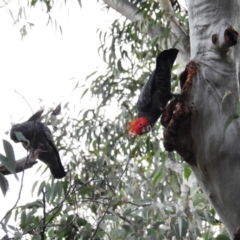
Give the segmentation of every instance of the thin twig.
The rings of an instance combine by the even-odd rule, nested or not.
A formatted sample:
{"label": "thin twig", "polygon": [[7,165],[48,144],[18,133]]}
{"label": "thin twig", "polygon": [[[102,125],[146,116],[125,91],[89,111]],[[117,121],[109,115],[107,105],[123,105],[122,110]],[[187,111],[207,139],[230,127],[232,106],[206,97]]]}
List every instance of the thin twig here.
{"label": "thin twig", "polygon": [[[50,239],[55,240],[57,236],[61,234],[69,225],[70,227],[70,223],[71,224],[75,221],[77,217],[75,218],[73,218],[71,222],[70,220],[70,222],[67,226],[66,224],[65,227],[52,238]],[[76,227],[76,226],[75,225],[75,227]]]}
{"label": "thin twig", "polygon": [[94,240],[94,238],[98,231],[101,223],[105,217],[107,212],[108,212],[108,210],[111,204],[113,198],[113,194],[112,197],[110,199],[106,209],[103,215],[99,221],[95,230],[91,238],[91,240]]}
{"label": "thin twig", "polygon": [[2,223],[5,218],[10,214],[17,205],[21,197],[21,194],[23,186],[23,182],[25,170],[25,166],[27,163],[29,158],[29,154],[27,157],[27,161],[25,162],[24,169],[22,174],[21,183],[19,191],[17,200],[14,205],[5,215],[2,219],[0,223]]}
{"label": "thin twig", "polygon": [[[69,189],[64,198],[57,206],[52,209],[47,213],[46,213],[45,217],[46,217],[51,213],[56,210],[56,211],[52,216],[46,224],[45,222],[45,228],[50,227],[50,224],[49,224],[53,219],[55,217],[59,210],[63,205],[66,200],[70,197],[73,192],[77,192],[82,187],[86,185],[95,179],[92,179],[90,180],[84,184],[79,188],[75,189],[75,187],[73,183],[69,188]],[[39,226],[40,224],[43,220],[43,217],[36,225],[29,230],[23,233],[23,235],[24,235],[31,232],[36,229],[40,227],[42,228],[42,226]],[[70,176],[71,178],[71,175]]]}
{"label": "thin twig", "polygon": [[25,97],[15,90],[9,90],[21,96],[27,104],[31,110],[31,111],[33,115],[33,110],[29,103],[26,99]]}
{"label": "thin twig", "polygon": [[113,211],[114,212],[108,211],[107,212],[108,214],[115,215],[122,219],[124,221],[128,223],[132,226],[133,226],[133,224],[130,220],[123,216],[118,213],[117,213]]}
{"label": "thin twig", "polygon": [[42,240],[44,240],[45,236],[46,224],[46,199],[45,195],[46,193],[42,188],[43,202],[43,227],[41,232],[41,236]]}
{"label": "thin twig", "polygon": [[133,205],[139,207],[146,207],[152,205],[152,203],[140,204],[135,203],[131,202],[123,202],[125,203]]}
{"label": "thin twig", "polygon": [[[112,195],[107,206],[105,211],[103,215],[99,221],[93,234],[91,238],[91,240],[94,240],[94,238],[97,233],[99,229],[100,225],[104,219],[110,207],[114,194],[112,194]],[[132,152],[130,152],[129,157],[124,170],[123,171],[120,177],[119,176],[119,180],[117,184],[116,185],[115,190],[116,190],[118,186],[121,181],[121,179],[127,170],[132,154]]]}
{"label": "thin twig", "polygon": [[110,236],[109,235],[106,231],[102,229],[103,232],[108,236],[109,240],[111,240]]}
{"label": "thin twig", "polygon": [[[57,213],[60,208],[61,207],[62,207],[64,201],[70,196],[72,192],[70,194],[71,187],[73,186],[70,186],[70,188],[68,192],[66,193],[65,197],[57,206],[52,209],[47,213],[46,213],[45,217],[46,217],[55,210],[57,209],[57,211],[56,211]],[[42,218],[36,225],[27,231],[22,234],[23,235],[27,234],[40,227],[41,228],[44,226],[39,226],[41,222],[42,222],[44,218]],[[48,225],[49,221],[45,224],[45,228],[49,227]],[[55,215],[51,217],[53,217],[56,215],[54,214]],[[49,219],[52,220],[52,219],[53,218]]]}
{"label": "thin twig", "polygon": [[7,2],[8,1],[3,0],[4,4],[5,5],[0,6],[0,8],[3,8],[7,6],[8,5],[10,5],[8,4],[12,1],[11,0]]}

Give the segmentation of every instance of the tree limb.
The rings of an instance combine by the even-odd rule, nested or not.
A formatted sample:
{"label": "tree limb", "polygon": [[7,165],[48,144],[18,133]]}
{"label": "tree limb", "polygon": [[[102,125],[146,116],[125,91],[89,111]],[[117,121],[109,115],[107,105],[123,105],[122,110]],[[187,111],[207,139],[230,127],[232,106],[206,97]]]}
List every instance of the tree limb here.
{"label": "tree limb", "polygon": [[1,224],[5,218],[10,214],[17,205],[21,197],[22,190],[23,186],[24,175],[25,171],[25,165],[26,165],[28,164],[28,160],[29,160],[27,156],[26,158],[25,164],[24,166],[23,164],[23,168],[22,172],[23,171],[22,175],[20,188],[19,191],[17,200],[11,209],[8,211],[7,212],[4,216],[0,222]]}
{"label": "tree limb", "polygon": [[107,210],[107,213],[110,215],[115,215],[119,217],[121,219],[126,222],[130,225],[133,226],[133,225],[132,221],[128,219],[128,218],[123,216],[120,214],[113,211]]}
{"label": "tree limb", "polygon": [[15,90],[11,90],[20,96],[22,97],[29,107],[33,115],[33,110],[31,106],[24,96]]}
{"label": "tree limb", "polygon": [[168,20],[170,23],[171,29],[171,33],[177,40],[177,38],[181,39],[182,44],[185,51],[186,52],[187,52],[189,56],[190,52],[190,50],[189,52],[190,46],[189,37],[187,33],[184,28],[181,27],[179,23],[177,18],[174,15],[174,11],[171,4],[169,0],[158,0],[162,10],[166,11],[165,12],[164,16],[166,20]]}
{"label": "tree limb", "polygon": [[128,19],[133,22],[142,20],[144,19],[143,14],[142,12],[137,13],[137,12],[139,9],[132,3],[131,3],[127,0],[103,0],[103,2],[113,9],[120,13],[120,14],[124,16]]}
{"label": "tree limb", "polygon": [[[140,10],[136,6],[127,0],[103,0],[103,2],[113,9],[115,10],[128,19],[133,22],[141,21],[145,20],[144,17],[143,12],[137,12]],[[153,26],[148,30],[148,34],[153,38],[159,37],[159,36],[163,35],[164,31],[164,28],[162,27],[157,26]]]}
{"label": "tree limb", "polygon": [[[106,215],[109,210],[111,204],[114,196],[114,194],[112,194],[112,196],[110,198],[105,211],[103,215],[100,220],[99,220],[95,230],[92,235],[91,238],[91,240],[93,240],[98,231],[100,227],[100,225],[104,219]],[[119,178],[119,180],[116,185],[115,188],[116,190],[118,186],[121,181],[122,178],[126,171],[127,171],[129,163],[132,157],[132,152],[131,150],[126,164],[124,169]]]}
{"label": "tree limb", "polygon": [[41,237],[41,239],[44,240],[45,238],[46,222],[46,196],[45,198],[46,194],[46,190],[45,192],[42,188],[43,202],[43,227],[41,233],[40,231]]}
{"label": "tree limb", "polygon": [[[23,157],[25,158],[22,158],[16,161],[16,167],[15,172],[17,173],[22,172],[22,171],[32,167],[34,165],[38,163],[37,161],[30,161],[29,162],[28,157]],[[3,175],[7,175],[11,174],[1,163],[0,165],[0,171]]]}
{"label": "tree limb", "polygon": [[[176,41],[181,40],[183,44],[178,44],[177,46],[179,50],[179,52],[178,56],[180,60],[181,63],[185,65],[189,60],[190,52],[190,44],[188,36],[182,28],[176,23],[176,19],[169,14],[169,19],[172,24],[171,25],[172,29],[171,34],[172,36],[168,39],[170,43],[170,45],[175,43]],[[103,2],[113,9],[115,10],[128,19],[133,22],[137,22],[138,21],[140,22],[145,20],[144,16],[142,11],[139,12],[139,9],[132,3],[127,0],[103,0]],[[164,28],[165,27],[161,26],[152,25],[148,29],[144,29],[144,33],[146,31],[150,36],[150,37],[154,39],[156,38],[164,35]],[[164,7],[168,8],[169,13],[173,10],[171,6],[171,4],[169,8],[169,6],[164,6]],[[177,28],[177,34],[173,34],[173,33]]]}

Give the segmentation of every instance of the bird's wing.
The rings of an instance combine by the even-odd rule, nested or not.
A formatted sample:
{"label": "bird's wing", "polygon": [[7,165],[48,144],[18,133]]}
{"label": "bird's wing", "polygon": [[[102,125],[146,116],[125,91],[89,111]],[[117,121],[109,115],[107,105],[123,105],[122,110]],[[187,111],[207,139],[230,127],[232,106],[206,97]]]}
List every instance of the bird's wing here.
{"label": "bird's wing", "polygon": [[41,160],[48,165],[52,174],[54,178],[63,178],[66,174],[66,173],[61,162],[60,156],[52,137],[52,135],[50,129],[44,125],[43,128],[43,135],[45,139],[46,143],[46,144],[43,145],[48,147],[48,149],[43,150],[39,155],[39,159]]}
{"label": "bird's wing", "polygon": [[151,93],[157,95],[156,97],[159,99],[170,96],[171,90],[171,64],[169,60],[169,59],[166,60],[158,61],[155,75],[154,88],[153,86],[154,91]]}
{"label": "bird's wing", "polygon": [[146,108],[151,101],[152,95],[152,89],[154,84],[155,76],[155,69],[151,74],[148,80],[145,84],[139,96],[137,103],[137,109],[138,113],[142,111],[142,110]]}
{"label": "bird's wing", "polygon": [[161,52],[158,56],[156,60],[156,69],[153,71],[148,80],[144,86],[141,92],[138,100],[137,105],[138,116],[148,108],[151,101],[154,99],[154,101],[160,101],[162,96],[163,100],[164,104],[165,103],[165,99],[169,100],[169,98],[171,95],[171,69],[176,58],[178,53],[178,50],[173,48],[174,49],[165,50]]}

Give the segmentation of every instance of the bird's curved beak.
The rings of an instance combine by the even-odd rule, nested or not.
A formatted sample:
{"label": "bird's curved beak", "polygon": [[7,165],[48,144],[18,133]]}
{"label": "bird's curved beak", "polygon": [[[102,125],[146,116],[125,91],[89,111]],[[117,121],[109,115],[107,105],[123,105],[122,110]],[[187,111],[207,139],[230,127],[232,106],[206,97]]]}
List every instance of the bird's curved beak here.
{"label": "bird's curved beak", "polygon": [[151,131],[152,127],[151,129],[151,125],[147,125],[147,126],[142,128],[142,134],[146,133]]}

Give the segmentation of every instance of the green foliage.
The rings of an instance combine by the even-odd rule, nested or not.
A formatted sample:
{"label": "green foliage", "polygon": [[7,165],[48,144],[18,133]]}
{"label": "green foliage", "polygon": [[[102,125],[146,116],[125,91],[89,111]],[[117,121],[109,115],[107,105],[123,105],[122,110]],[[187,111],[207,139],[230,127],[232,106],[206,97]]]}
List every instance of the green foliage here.
{"label": "green foliage", "polygon": [[187,181],[188,180],[192,172],[187,163],[184,163],[184,177]]}
{"label": "green foliage", "polygon": [[9,187],[8,181],[7,180],[1,172],[0,174],[0,187],[4,196],[5,196]]}
{"label": "green foliage", "polygon": [[6,158],[4,155],[0,154],[0,161],[5,168],[11,173],[15,174],[15,170],[16,164],[13,148],[11,144],[7,141],[5,140],[1,140],[3,141],[3,145],[6,156]]}
{"label": "green foliage", "polygon": [[220,234],[214,239],[217,240],[229,240],[231,239],[227,236],[222,234]]}
{"label": "green foliage", "polygon": [[[194,181],[189,166],[183,163],[181,158],[175,154],[167,154],[162,144],[163,129],[159,122],[152,133],[145,136],[129,138],[127,132],[127,124],[135,115],[135,106],[140,90],[154,67],[156,55],[164,48],[173,47],[177,42],[170,46],[167,40],[171,34],[170,24],[163,19],[165,12],[160,9],[158,1],[131,0],[145,16],[144,21],[132,23],[127,20],[120,19],[114,21],[110,30],[106,32],[98,30],[100,42],[99,53],[108,66],[105,73],[94,72],[86,78],[86,87],[79,87],[82,83],[75,83],[74,92],[79,97],[82,104],[74,106],[70,103],[62,104],[62,112],[58,119],[57,129],[54,133],[54,139],[68,173],[64,180],[58,181],[52,179],[34,182],[32,189],[32,194],[37,200],[14,209],[16,226],[10,225],[6,222],[1,222],[2,228],[6,233],[13,232],[16,238],[25,235],[31,235],[32,239],[100,239],[214,239],[214,231],[219,230],[214,224],[217,217],[201,190]],[[145,30],[149,29],[153,26],[164,27],[164,35],[154,39],[147,35]],[[176,16],[187,32],[188,26],[186,12],[177,7]],[[177,77],[173,75],[173,92],[178,83]],[[89,98],[95,103],[95,107],[88,107]],[[37,172],[43,172],[47,168],[40,167]],[[183,191],[181,187],[188,184],[187,190]],[[31,1],[30,5],[35,6],[38,1]],[[49,126],[50,122],[46,113],[45,118]]]}
{"label": "green foliage", "polygon": [[[14,174],[15,177],[18,181],[18,178],[15,172],[16,164],[15,157],[12,145],[6,140],[3,139],[3,146],[6,156],[0,153],[0,161],[2,165],[1,167],[0,165],[0,169],[3,168],[7,169],[10,173]],[[5,196],[8,189],[8,182],[6,178],[4,177],[2,173],[0,173],[0,187],[4,196]]]}

